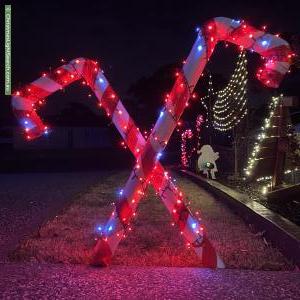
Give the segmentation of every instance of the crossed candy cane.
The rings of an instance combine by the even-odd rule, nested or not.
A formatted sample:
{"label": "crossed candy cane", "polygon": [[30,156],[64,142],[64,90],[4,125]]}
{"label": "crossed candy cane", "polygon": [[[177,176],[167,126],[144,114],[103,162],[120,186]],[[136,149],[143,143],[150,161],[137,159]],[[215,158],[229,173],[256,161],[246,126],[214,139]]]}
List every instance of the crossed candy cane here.
{"label": "crossed candy cane", "polygon": [[34,105],[52,93],[78,79],[84,77],[89,85],[94,91],[98,99],[114,123],[129,147],[137,159],[137,163],[134,168],[116,205],[115,209],[105,227],[104,234],[98,241],[90,255],[93,264],[109,265],[112,256],[118,244],[127,231],[131,220],[134,216],[138,204],[148,184],[152,184],[179,227],[184,237],[202,259],[204,265],[212,267],[220,267],[224,266],[207,239],[203,232],[201,221],[196,220],[184,203],[182,194],[173,183],[158,161],[160,154],[166,146],[173,131],[209,58],[213,52],[215,45],[220,41],[228,41],[258,53],[265,59],[265,64],[257,73],[258,79],[268,87],[277,87],[289,68],[292,54],[288,43],[280,38],[258,30],[242,22],[220,17],[209,21],[199,32],[198,36],[183,68],[179,73],[166,104],[150,136],[146,142],[136,127],[96,63],[86,59],[78,59],[55,70],[55,72],[40,78],[14,95],[12,101],[13,108],[18,118],[25,126],[28,139],[37,137],[43,133],[47,133],[48,129],[43,123],[35,112]]}
{"label": "crossed candy cane", "polygon": [[[41,77],[13,94],[12,101],[13,110],[19,121],[24,127],[27,139],[31,140],[49,132],[49,128],[43,122],[36,112],[36,104],[43,102],[46,97],[79,79],[84,78],[87,84],[94,92],[99,101],[99,105],[103,107],[106,112],[107,116],[111,117],[113,122],[131,151],[136,156],[145,145],[146,141],[130,117],[119,98],[109,84],[102,71],[98,66],[97,62],[83,58],[77,58],[48,74],[45,74]],[[152,183],[156,191],[160,196],[169,211],[174,211],[175,207],[180,206],[181,212],[175,220],[185,238],[189,241],[192,241],[194,246],[200,247],[203,238],[197,234],[200,232],[189,230],[191,226],[186,226],[187,222],[195,227],[198,222],[183,201],[183,195],[171,180],[167,173],[159,162],[158,162],[154,171]],[[204,264],[209,267],[223,267],[223,263],[214,250],[208,239],[205,239],[205,247],[202,256]],[[117,245],[128,229],[118,222],[118,233],[112,236],[115,240],[110,240],[110,246]],[[112,256],[111,248],[106,247],[100,251],[103,260],[102,264],[108,264]],[[98,251],[93,250],[92,261],[99,263],[99,259],[96,259]],[[111,222],[106,225],[106,234],[113,230]],[[143,190],[137,193],[144,193],[145,186]],[[112,217],[116,215],[117,212],[113,212]],[[198,230],[203,231],[202,226]],[[106,237],[103,241],[107,241]]]}

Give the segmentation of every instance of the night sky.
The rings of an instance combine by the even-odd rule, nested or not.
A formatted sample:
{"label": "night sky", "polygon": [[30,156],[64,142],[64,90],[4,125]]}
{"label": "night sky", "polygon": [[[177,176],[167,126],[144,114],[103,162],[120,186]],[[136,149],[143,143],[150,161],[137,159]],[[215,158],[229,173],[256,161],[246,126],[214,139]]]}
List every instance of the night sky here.
{"label": "night sky", "polygon": [[[183,60],[188,54],[196,36],[195,27],[202,24],[211,17],[222,16],[244,19],[257,27],[267,24],[269,32],[274,33],[281,32],[300,33],[299,11],[296,7],[297,1],[230,1],[162,1],[94,1],[90,3],[86,1],[77,2],[53,1],[21,1],[12,5],[13,16],[12,21],[12,51],[13,89],[37,79],[43,71],[48,71],[50,67],[56,67],[60,65],[60,59],[70,60],[81,56],[98,60],[103,68],[111,84],[121,96],[125,96],[129,86],[142,76],[148,76],[163,65]],[[222,58],[213,60],[214,68],[221,72],[225,72],[234,67],[229,59]]]}

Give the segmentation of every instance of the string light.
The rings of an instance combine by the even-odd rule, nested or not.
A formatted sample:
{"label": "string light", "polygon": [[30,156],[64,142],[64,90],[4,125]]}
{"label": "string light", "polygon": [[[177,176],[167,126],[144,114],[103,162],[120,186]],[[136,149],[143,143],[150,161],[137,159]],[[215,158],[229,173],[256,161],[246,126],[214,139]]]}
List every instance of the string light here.
{"label": "string light", "polygon": [[213,117],[214,119],[213,124],[215,129],[221,131],[227,131],[239,124],[242,119],[246,116],[247,112],[246,104],[247,100],[246,92],[248,71],[247,73],[247,65],[246,52],[242,51],[239,55],[237,65],[232,76],[228,84],[224,89],[220,90],[217,94],[217,99],[213,107]]}
{"label": "string light", "polygon": [[[199,149],[200,147],[200,133],[201,127],[204,122],[204,118],[201,114],[197,116],[196,121],[195,128],[196,132],[195,135],[193,133],[191,129],[188,129],[183,132],[181,136],[181,160],[182,164],[185,168],[189,166],[189,162],[193,152]],[[197,143],[197,146],[192,148],[190,152],[188,152],[187,145],[187,139],[191,139],[195,136]]]}
{"label": "string light", "polygon": [[[278,127],[277,124],[276,126],[278,117],[280,117],[278,108],[282,105],[283,94],[277,97],[273,97],[269,105],[269,116],[264,121],[264,126],[261,127],[261,132],[257,136],[258,141],[254,143],[253,149],[251,154],[249,158],[248,157],[247,167],[244,169],[246,177],[255,177],[256,170],[258,162],[264,161],[268,157],[263,156],[261,150],[267,148],[263,144],[267,139],[268,143],[272,138],[279,138],[283,135],[275,134],[273,133],[274,129]],[[272,182],[273,174],[268,174],[256,178],[256,182],[262,183],[264,184],[261,189],[262,194],[266,194],[272,187]],[[285,173],[286,174],[293,170],[286,170]]]}
{"label": "string light", "polygon": [[190,129],[188,129],[184,131],[181,136],[182,141],[181,144],[181,160],[182,164],[184,167],[188,167],[189,166],[189,162],[190,158],[191,155],[188,156],[187,149],[187,139],[191,139],[193,136],[192,130]]}
{"label": "string light", "polygon": [[216,96],[217,99],[213,107],[213,125],[216,130],[223,131],[227,131],[239,124],[242,119],[246,116],[248,111],[246,107],[247,99],[246,90],[248,78],[246,53],[245,51],[241,51],[238,57],[237,65],[233,73],[229,82],[225,88],[219,91],[214,91],[212,83],[212,79],[211,74],[209,75],[208,90],[208,94],[200,99],[201,103],[208,113],[208,107],[205,101],[211,97]]}
{"label": "string light", "polygon": [[204,122],[204,117],[200,114],[199,114],[196,119],[196,134],[197,144],[196,149],[199,150],[200,148],[200,135],[201,127]]}

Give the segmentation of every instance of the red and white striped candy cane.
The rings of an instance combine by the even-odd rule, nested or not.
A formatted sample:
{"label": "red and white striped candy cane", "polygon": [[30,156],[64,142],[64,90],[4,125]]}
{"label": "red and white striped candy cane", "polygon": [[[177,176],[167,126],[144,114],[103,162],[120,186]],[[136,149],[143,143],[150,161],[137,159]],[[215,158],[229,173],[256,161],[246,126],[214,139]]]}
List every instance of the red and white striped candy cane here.
{"label": "red and white striped candy cane", "polygon": [[[182,72],[178,78],[172,91],[171,96],[155,128],[158,134],[151,136],[152,144],[148,141],[144,149],[143,143],[138,144],[137,131],[136,126],[131,126],[131,122],[117,123],[122,135],[128,136],[128,141],[133,140],[131,149],[136,155],[143,153],[137,158],[138,162],[131,176],[131,184],[127,184],[122,199],[116,204],[116,209],[106,227],[109,234],[98,242],[94,250],[94,258],[100,263],[106,264],[109,260],[124,232],[124,228],[129,222],[134,213],[137,203],[143,194],[144,189],[151,178],[153,184],[169,210],[173,215],[187,240],[192,240],[198,253],[202,253],[202,248],[198,247],[204,240],[200,232],[201,226],[191,216],[180,198],[181,194],[172,183],[164,170],[157,162],[156,152],[164,148],[173,130],[171,120],[175,121],[182,112],[192,90],[200,75],[208,58],[211,54],[215,45],[218,40],[224,40],[231,41],[249,48],[239,41],[239,36],[235,37],[233,33],[242,25],[244,30],[242,37],[248,29],[249,39],[253,38],[253,33],[249,33],[249,29],[255,30],[257,38],[262,37],[264,34],[246,25],[226,18],[215,18],[213,24],[207,25],[208,34],[200,45],[197,40]],[[72,63],[56,70],[50,77],[44,76],[44,81],[39,79],[21,91],[16,93],[13,99],[13,105],[20,120],[26,125],[28,139],[34,138],[43,132],[47,133],[48,129],[43,124],[32,108],[34,104],[58,89],[83,76],[91,87],[95,84],[95,92],[98,98],[103,97],[103,102],[108,115],[118,116],[123,114],[123,107],[113,91],[107,84],[104,90],[92,74],[99,71],[94,62],[85,61],[82,67],[79,58]],[[288,69],[288,56],[291,55],[288,44],[281,39],[277,38],[275,48],[272,41],[261,40],[262,46],[267,46],[265,53],[259,52],[268,59],[265,68],[258,72],[258,76],[266,85],[275,87]],[[161,125],[163,120],[168,121],[166,128]],[[103,83],[108,82],[99,76],[98,81]],[[125,196],[131,192],[132,197],[128,203],[129,197]],[[254,51],[260,52],[255,48],[256,40],[252,47]],[[216,257],[211,264],[218,265]],[[224,29],[232,28],[224,35]],[[273,50],[281,47],[281,61],[279,49]],[[202,243],[204,249],[208,243]],[[144,169],[141,173],[141,164]],[[197,51],[202,55],[197,56]],[[211,44],[205,43],[206,40]],[[201,54],[202,50],[206,52]],[[151,164],[153,168],[151,173]]]}
{"label": "red and white striped candy cane", "polygon": [[[107,258],[106,253],[113,253],[120,239],[118,229],[114,230],[114,225],[120,222],[125,226],[128,225],[143,194],[145,187],[151,180],[155,180],[155,173],[158,157],[164,149],[184,110],[194,88],[201,74],[217,43],[221,41],[227,41],[241,46],[246,49],[257,52],[264,58],[265,62],[262,68],[258,71],[257,76],[260,81],[265,85],[269,87],[278,87],[281,81],[288,70],[290,65],[290,60],[292,53],[287,42],[276,36],[258,30],[253,27],[242,22],[222,17],[211,19],[200,31],[198,36],[182,70],[179,75],[173,87],[167,102],[152,132],[143,148],[138,150],[137,164],[133,170],[123,190],[122,197],[116,202],[116,211],[109,220],[107,224],[112,231],[104,241],[100,240],[95,249],[96,256],[100,263],[104,263]],[[204,240],[199,230],[200,224],[190,223],[187,217],[183,222],[183,226],[189,233],[193,231],[199,233],[200,237],[194,234],[198,241]],[[179,205],[174,205],[171,211],[174,219],[179,219],[183,215]],[[195,250],[201,253],[201,249],[197,243]],[[191,236],[187,236],[188,241]]]}
{"label": "red and white striped candy cane", "polygon": [[[116,94],[110,86],[103,73],[96,62],[83,58],[73,59],[70,63],[60,67],[48,74],[43,74],[43,76],[13,94],[12,101],[13,110],[19,121],[24,128],[28,140],[34,139],[43,134],[48,134],[49,128],[45,126],[36,112],[36,105],[51,94],[77,80],[83,78],[95,93],[99,101],[100,106],[102,106],[117,128],[131,151],[136,157],[144,146],[145,142],[144,138],[132,120]],[[188,243],[193,243],[194,248],[198,246],[202,243],[202,235],[189,229],[197,224],[198,230],[202,231],[201,221],[192,216],[190,211],[184,202],[182,192],[176,187],[159,162],[158,162],[154,171],[152,183],[156,191],[160,196],[169,211],[173,213],[176,206],[180,213],[174,214],[175,221],[186,239]],[[119,219],[113,219],[117,212],[116,210],[112,215],[112,221],[108,223],[104,230],[104,235],[92,252],[91,257],[95,263],[109,264],[113,253],[120,240],[125,234],[127,230],[124,226],[124,222],[120,222]],[[204,261],[206,266],[224,266],[221,260],[216,254],[209,241],[206,240],[207,247],[203,254]],[[142,195],[143,190],[137,192]],[[189,228],[185,225],[190,222]],[[100,252],[101,259],[97,258]],[[132,210],[129,214],[133,215]],[[110,236],[111,231],[114,234]]]}

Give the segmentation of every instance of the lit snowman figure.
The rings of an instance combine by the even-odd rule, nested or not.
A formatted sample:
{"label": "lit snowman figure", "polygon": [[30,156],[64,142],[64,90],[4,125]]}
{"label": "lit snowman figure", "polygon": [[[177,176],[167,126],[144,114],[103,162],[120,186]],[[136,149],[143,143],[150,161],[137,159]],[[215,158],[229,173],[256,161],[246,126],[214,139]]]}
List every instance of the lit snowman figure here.
{"label": "lit snowman figure", "polygon": [[205,173],[208,179],[211,176],[212,179],[216,179],[215,174],[218,170],[217,168],[216,161],[219,157],[219,152],[214,152],[214,151],[210,145],[203,145],[199,151],[196,153],[200,154],[198,158],[198,166],[199,170],[203,172],[204,175]]}

